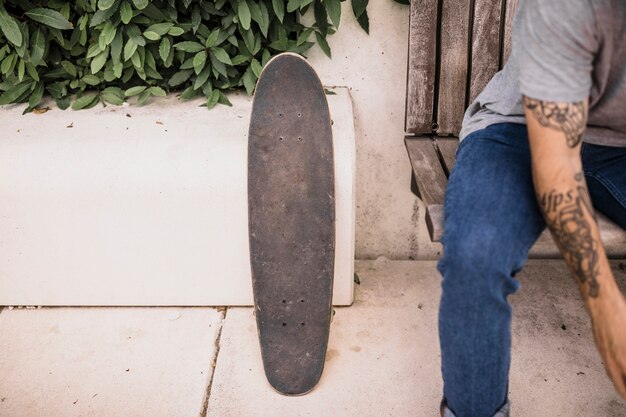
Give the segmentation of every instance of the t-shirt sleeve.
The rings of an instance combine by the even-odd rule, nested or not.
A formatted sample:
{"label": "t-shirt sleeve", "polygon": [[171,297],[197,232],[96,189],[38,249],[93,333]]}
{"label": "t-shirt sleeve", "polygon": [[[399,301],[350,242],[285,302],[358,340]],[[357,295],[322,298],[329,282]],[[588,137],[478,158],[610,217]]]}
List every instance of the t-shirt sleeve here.
{"label": "t-shirt sleeve", "polygon": [[592,6],[588,0],[522,0],[513,28],[513,53],[519,68],[521,94],[535,99],[547,101],[574,102],[582,101],[589,96],[592,85],[593,62],[598,48],[595,17]]}

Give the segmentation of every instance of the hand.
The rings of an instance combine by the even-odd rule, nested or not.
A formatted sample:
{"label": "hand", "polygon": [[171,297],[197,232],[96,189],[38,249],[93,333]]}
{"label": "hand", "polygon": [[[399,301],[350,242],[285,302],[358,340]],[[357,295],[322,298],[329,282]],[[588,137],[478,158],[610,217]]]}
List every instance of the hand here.
{"label": "hand", "polygon": [[605,368],[616,389],[621,396],[626,400],[626,302],[619,289],[616,287],[609,298],[595,309],[592,310],[592,315],[593,327],[596,345],[604,361]]}

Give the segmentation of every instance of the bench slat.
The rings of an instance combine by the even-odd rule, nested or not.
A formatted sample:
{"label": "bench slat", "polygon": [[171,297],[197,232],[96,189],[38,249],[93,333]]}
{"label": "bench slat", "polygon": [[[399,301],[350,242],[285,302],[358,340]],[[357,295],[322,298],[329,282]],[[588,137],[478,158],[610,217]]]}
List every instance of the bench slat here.
{"label": "bench slat", "polygon": [[447,178],[443,169],[433,142],[431,138],[418,138],[406,137],[405,142],[406,146],[419,190],[422,199],[426,205],[435,204],[443,204],[444,200],[445,190],[447,186]]}
{"label": "bench slat", "polygon": [[501,65],[503,66],[510,56],[512,44],[512,26],[513,18],[517,9],[518,3],[519,5],[519,0],[506,0],[505,22],[504,33],[504,41],[503,50],[502,61]]}
{"label": "bench slat", "polygon": [[438,4],[437,0],[412,0],[410,8],[409,47],[405,129],[406,133],[421,134],[432,133],[432,126],[433,122],[436,61],[436,41]]}
{"label": "bench slat", "polygon": [[502,9],[502,5],[501,1],[491,0],[475,0],[474,16],[472,38],[472,56],[470,73],[471,75],[469,101],[471,103],[484,88],[493,76],[499,70],[500,62],[500,22]]}
{"label": "bench slat", "polygon": [[[602,214],[596,212],[601,236],[607,255],[612,258],[623,258],[626,254],[626,232]],[[443,205],[435,204],[426,206],[426,221],[432,242],[440,242],[444,231],[444,210]],[[549,232],[546,228],[530,251],[530,257],[535,258],[550,258],[561,257],[560,253]]]}
{"label": "bench slat", "polygon": [[461,124],[466,105],[466,95],[468,67],[469,25],[471,0],[443,0],[442,4],[440,53],[441,53],[437,120],[438,126],[437,133],[441,135],[459,135]]}
{"label": "bench slat", "polygon": [[452,137],[448,138],[437,138],[436,143],[445,165],[444,167],[448,174],[452,172],[453,167],[456,161],[456,153],[459,143],[459,139]]}

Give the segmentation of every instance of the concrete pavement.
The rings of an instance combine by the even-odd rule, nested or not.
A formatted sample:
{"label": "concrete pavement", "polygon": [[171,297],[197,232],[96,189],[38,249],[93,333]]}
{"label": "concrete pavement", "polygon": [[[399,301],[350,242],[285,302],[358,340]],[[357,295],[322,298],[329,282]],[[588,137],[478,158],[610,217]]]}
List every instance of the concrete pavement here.
{"label": "concrete pavement", "polygon": [[[145,416],[155,417],[192,416],[212,417],[375,416],[421,417],[436,416],[441,390],[437,321],[439,278],[433,261],[390,261],[383,258],[375,261],[358,261],[355,267],[362,283],[357,286],[355,305],[336,309],[324,374],[318,387],[306,396],[291,398],[276,394],[264,379],[252,308],[83,308],[5,309],[0,312],[0,417]],[[536,417],[616,417],[626,415],[626,404],[613,390],[593,344],[589,322],[576,289],[562,261],[531,261],[519,277],[523,288],[511,300],[515,308],[511,390],[512,416]],[[615,271],[623,290],[626,285],[626,274],[615,261]]]}

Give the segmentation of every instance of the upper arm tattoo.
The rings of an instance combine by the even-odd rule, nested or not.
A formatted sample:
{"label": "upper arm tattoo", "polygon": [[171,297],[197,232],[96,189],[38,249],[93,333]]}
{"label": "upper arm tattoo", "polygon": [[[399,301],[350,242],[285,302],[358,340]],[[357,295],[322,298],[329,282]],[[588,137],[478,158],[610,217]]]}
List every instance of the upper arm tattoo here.
{"label": "upper arm tattoo", "polygon": [[587,111],[584,102],[568,103],[561,103],[537,100],[524,96],[524,106],[533,114],[535,118],[542,126],[563,132],[566,138],[569,147],[574,148],[581,142],[587,122]]}

